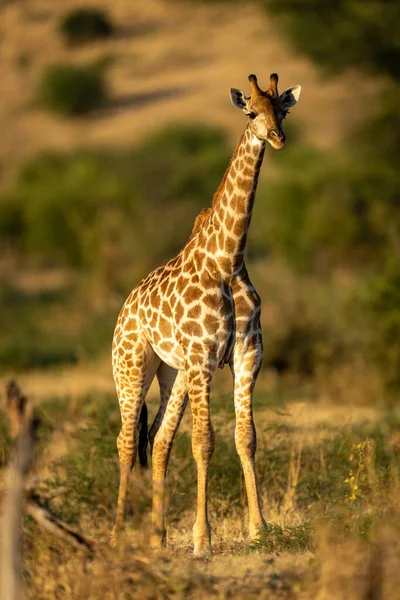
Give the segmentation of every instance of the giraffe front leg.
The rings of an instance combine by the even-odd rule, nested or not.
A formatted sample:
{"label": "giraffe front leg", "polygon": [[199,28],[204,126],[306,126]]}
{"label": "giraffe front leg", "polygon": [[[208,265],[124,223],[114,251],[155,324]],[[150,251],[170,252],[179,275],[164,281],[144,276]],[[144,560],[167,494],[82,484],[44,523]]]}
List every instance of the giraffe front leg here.
{"label": "giraffe front leg", "polygon": [[137,449],[137,436],[127,423],[127,426],[122,425],[120,433],[117,439],[117,445],[119,457],[120,475],[120,479],[115,522],[110,537],[110,542],[112,546],[116,545],[118,538],[123,526],[124,518],[127,489],[129,479],[129,475],[136,461]]}
{"label": "giraffe front leg", "polygon": [[244,475],[249,511],[249,534],[251,539],[257,538],[260,528],[267,526],[261,511],[259,495],[256,479],[255,468],[256,434],[252,410],[252,393],[262,361],[262,347],[261,342],[246,348],[241,345],[237,345],[234,352],[233,363],[234,387],[234,398],[236,419],[235,436],[235,442],[238,454],[240,458]]}
{"label": "giraffe front leg", "polygon": [[163,364],[157,374],[159,380],[162,399],[166,406],[163,418],[154,438],[152,458],[153,501],[152,514],[152,524],[151,547],[160,548],[165,540],[164,513],[164,500],[165,478],[171,449],[174,437],[183,416],[188,400],[185,376],[183,371],[178,372]]}
{"label": "giraffe front leg", "polygon": [[138,426],[141,410],[148,390],[159,364],[160,360],[145,339],[138,334],[135,345],[124,353],[114,352],[114,376],[120,407],[122,426],[117,441],[120,469],[120,480],[115,523],[110,536],[111,545],[115,545],[123,525],[127,490],[129,475],[136,462],[139,435]]}
{"label": "giraffe front leg", "polygon": [[194,555],[206,555],[211,553],[211,528],[208,520],[207,505],[208,468],[214,449],[215,436],[211,421],[209,407],[210,384],[212,373],[202,369],[194,367],[187,372],[189,396],[192,412],[193,423],[192,442],[192,451],[196,463],[198,479],[197,486],[197,513],[193,531]]}

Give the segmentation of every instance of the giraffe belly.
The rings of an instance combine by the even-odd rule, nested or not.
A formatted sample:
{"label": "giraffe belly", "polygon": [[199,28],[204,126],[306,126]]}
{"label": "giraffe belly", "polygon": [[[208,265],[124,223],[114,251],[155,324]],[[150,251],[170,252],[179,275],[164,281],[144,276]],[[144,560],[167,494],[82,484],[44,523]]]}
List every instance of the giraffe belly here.
{"label": "giraffe belly", "polygon": [[169,342],[160,344],[156,344],[153,342],[151,344],[154,351],[164,363],[173,368],[179,370],[184,370],[184,355],[183,350],[179,343],[175,342]]}

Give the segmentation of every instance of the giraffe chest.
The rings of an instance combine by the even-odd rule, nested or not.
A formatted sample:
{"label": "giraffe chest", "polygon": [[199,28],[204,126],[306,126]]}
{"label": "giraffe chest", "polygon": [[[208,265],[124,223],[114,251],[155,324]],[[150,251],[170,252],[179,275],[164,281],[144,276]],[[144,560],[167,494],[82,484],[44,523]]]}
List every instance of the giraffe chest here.
{"label": "giraffe chest", "polygon": [[184,288],[165,296],[159,286],[149,293],[145,306],[139,306],[138,312],[141,325],[148,340],[159,357],[170,366],[177,369],[183,369],[188,356],[194,354],[207,360],[211,357],[219,364],[223,361],[232,340],[234,325],[234,306],[231,291],[229,287],[220,282],[215,283],[207,288],[196,285],[192,285],[190,280]]}

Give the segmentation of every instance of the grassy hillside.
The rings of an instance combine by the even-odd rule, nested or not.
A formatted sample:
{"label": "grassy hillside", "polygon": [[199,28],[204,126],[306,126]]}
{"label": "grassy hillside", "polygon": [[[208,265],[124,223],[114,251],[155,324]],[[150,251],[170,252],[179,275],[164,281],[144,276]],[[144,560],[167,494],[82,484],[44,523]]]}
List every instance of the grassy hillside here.
{"label": "grassy hillside", "polygon": [[[22,161],[43,149],[67,150],[94,145],[132,144],[150,132],[172,122],[202,122],[226,129],[234,141],[240,136],[242,122],[229,102],[228,91],[230,87],[246,87],[248,73],[257,72],[261,84],[267,83],[270,72],[277,71],[284,87],[301,83],[304,87],[302,101],[296,110],[298,122],[306,124],[304,137],[324,149],[341,140],[348,128],[355,126],[366,112],[376,92],[376,83],[350,72],[330,80],[319,77],[311,63],[292,52],[263,10],[252,3],[217,4],[148,0],[144,3],[133,3],[128,0],[118,0],[112,3],[85,0],[84,6],[104,9],[115,27],[115,35],[81,46],[67,45],[60,31],[60,24],[71,9],[83,5],[75,0],[67,0],[61,4],[46,0],[33,0],[28,3],[22,2],[5,3],[0,8],[1,65],[0,78],[3,83],[0,101],[0,128],[2,132],[0,155],[3,183],[13,175]],[[107,107],[90,120],[71,120],[59,118],[41,108],[38,102],[38,93],[43,73],[48,66],[60,63],[83,65],[105,58],[110,61],[107,77],[111,98]],[[356,86],[358,101],[356,112],[342,109],[350,100]]]}

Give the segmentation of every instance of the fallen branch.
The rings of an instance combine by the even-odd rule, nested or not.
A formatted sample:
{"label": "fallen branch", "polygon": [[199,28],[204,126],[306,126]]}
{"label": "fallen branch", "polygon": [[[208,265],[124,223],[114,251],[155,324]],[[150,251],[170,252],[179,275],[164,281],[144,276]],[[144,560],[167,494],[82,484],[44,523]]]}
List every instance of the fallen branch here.
{"label": "fallen branch", "polygon": [[36,520],[38,524],[52,533],[82,550],[87,551],[92,555],[96,544],[96,541],[86,536],[79,531],[62,520],[58,517],[46,506],[41,498],[35,494],[30,496],[27,500],[26,505],[26,513]]}

